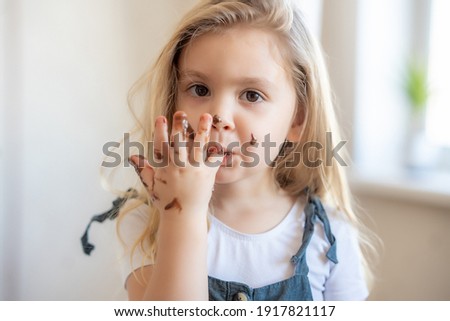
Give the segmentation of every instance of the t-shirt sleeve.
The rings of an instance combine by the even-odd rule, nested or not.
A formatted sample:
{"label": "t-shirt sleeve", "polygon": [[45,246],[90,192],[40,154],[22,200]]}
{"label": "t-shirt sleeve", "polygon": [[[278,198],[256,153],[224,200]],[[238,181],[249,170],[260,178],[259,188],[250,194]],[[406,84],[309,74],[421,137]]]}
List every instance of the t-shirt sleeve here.
{"label": "t-shirt sleeve", "polygon": [[[122,280],[125,287],[127,279],[132,272],[142,266],[149,265],[153,263],[149,258],[145,256],[142,247],[138,244],[132,253],[132,249],[136,241],[144,231],[148,222],[148,207],[146,204],[142,204],[125,215],[122,220],[118,223],[119,239],[119,244],[122,244],[119,257],[121,268]],[[144,251],[148,249],[148,245],[144,244]]]}
{"label": "t-shirt sleeve", "polygon": [[332,264],[329,276],[326,281],[324,295],[324,299],[328,301],[357,301],[366,300],[369,293],[365,279],[365,275],[362,262],[362,258],[359,247],[357,231],[352,225],[345,221],[341,220],[333,220],[331,227],[332,231],[336,238],[338,264]]}

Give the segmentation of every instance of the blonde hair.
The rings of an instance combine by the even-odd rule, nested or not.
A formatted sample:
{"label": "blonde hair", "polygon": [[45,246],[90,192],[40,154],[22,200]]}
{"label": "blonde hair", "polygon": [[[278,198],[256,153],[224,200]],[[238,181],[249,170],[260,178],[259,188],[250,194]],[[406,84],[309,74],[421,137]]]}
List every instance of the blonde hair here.
{"label": "blonde hair", "polygon": [[[373,249],[374,239],[372,235],[352,209],[352,203],[344,167],[334,159],[328,160],[325,148],[309,149],[309,158],[323,161],[318,167],[298,166],[291,168],[286,164],[294,159],[294,154],[302,153],[302,146],[309,142],[315,142],[327,146],[327,133],[332,133],[334,142],[341,140],[337,126],[328,75],[320,48],[305,25],[299,9],[292,2],[285,0],[266,1],[262,0],[206,0],[201,2],[184,16],[172,37],[162,51],[152,69],[141,78],[130,91],[129,100],[130,107],[134,97],[143,90],[148,92],[141,117],[134,114],[137,124],[134,133],[143,145],[152,138],[153,125],[157,115],[164,115],[171,120],[176,109],[177,81],[177,63],[182,50],[195,38],[206,33],[217,32],[238,24],[242,24],[271,31],[278,35],[285,45],[284,55],[295,83],[297,100],[297,116],[303,123],[303,130],[300,141],[277,158],[273,170],[274,178],[278,185],[292,195],[301,196],[306,188],[332,206],[357,228],[368,282],[369,286],[373,275],[369,261],[369,254]],[[155,207],[149,206],[149,222],[147,228],[134,245],[133,251],[139,246],[144,249],[143,243],[147,243],[149,251],[144,254],[154,260],[156,255],[159,214]],[[120,218],[132,209],[146,201],[147,192],[140,185],[138,201],[130,202],[121,210]],[[147,156],[150,151],[144,150]]]}

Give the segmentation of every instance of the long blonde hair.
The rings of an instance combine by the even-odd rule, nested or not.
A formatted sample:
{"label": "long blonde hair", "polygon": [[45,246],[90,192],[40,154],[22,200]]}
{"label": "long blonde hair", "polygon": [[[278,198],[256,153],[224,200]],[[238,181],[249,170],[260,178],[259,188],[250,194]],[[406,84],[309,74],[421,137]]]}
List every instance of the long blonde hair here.
{"label": "long blonde hair", "polygon": [[[170,121],[176,109],[177,82],[178,78],[177,67],[179,57],[183,49],[195,38],[206,33],[218,32],[237,24],[245,24],[253,27],[271,31],[278,35],[285,45],[283,53],[295,83],[297,100],[297,115],[303,123],[303,130],[300,141],[277,158],[273,171],[275,180],[279,186],[293,195],[300,196],[306,188],[327,203],[337,208],[339,212],[358,229],[360,242],[368,283],[372,280],[373,274],[368,260],[369,254],[373,249],[373,236],[352,209],[352,202],[346,177],[344,166],[328,156],[326,146],[330,144],[328,133],[332,133],[333,142],[342,141],[337,127],[328,75],[320,48],[304,23],[300,10],[289,0],[227,0],[223,1],[207,0],[201,2],[184,16],[173,35],[162,51],[151,70],[142,77],[130,91],[129,104],[133,106],[133,98],[143,91],[147,93],[141,114],[133,111],[137,125],[133,132],[137,135],[135,139],[141,142],[144,148],[152,136],[153,126],[156,116],[165,115]],[[150,249],[144,254],[154,260],[156,254],[159,219],[159,214],[155,207],[149,206],[149,223],[144,232],[135,243],[133,251],[138,247]],[[303,153],[302,147],[309,142],[314,142],[325,148],[309,149],[309,159],[323,160],[318,166],[298,166],[291,168],[286,164],[293,159],[295,153]],[[138,201],[131,202],[121,210],[120,218],[131,210],[147,200],[147,192],[140,185]],[[148,156],[149,150],[144,152]]]}

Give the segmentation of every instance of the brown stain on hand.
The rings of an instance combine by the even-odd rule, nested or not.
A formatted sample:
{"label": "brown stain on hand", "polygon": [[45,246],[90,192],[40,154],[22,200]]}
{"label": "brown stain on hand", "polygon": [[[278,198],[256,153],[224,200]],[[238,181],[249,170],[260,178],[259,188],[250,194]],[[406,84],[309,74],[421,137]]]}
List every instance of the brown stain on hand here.
{"label": "brown stain on hand", "polygon": [[[140,175],[141,171],[143,170],[143,166],[140,166],[134,162],[130,157],[128,160],[128,161],[133,167],[138,175]],[[138,162],[141,163],[141,161]]]}
{"label": "brown stain on hand", "polygon": [[191,125],[188,122],[187,132],[188,138],[192,140],[194,140],[195,136],[195,132]]}
{"label": "brown stain on hand", "polygon": [[160,200],[156,193],[152,192],[150,195],[151,201],[153,202],[158,201]]}
{"label": "brown stain on hand", "polygon": [[155,149],[154,152],[154,153],[156,160],[162,160],[163,158],[163,156],[160,150]]}
{"label": "brown stain on hand", "polygon": [[131,159],[132,158],[129,158],[129,162],[134,168],[142,183],[147,189],[148,187],[148,185],[144,181],[142,177],[141,173],[144,168],[145,165],[144,164],[145,158],[141,155],[139,155],[139,164],[134,163]]}
{"label": "brown stain on hand", "polygon": [[181,204],[178,202],[177,198],[175,198],[163,208],[166,210],[169,210],[173,208],[179,209],[177,210],[180,211],[182,210]]}
{"label": "brown stain on hand", "polygon": [[159,178],[156,178],[154,179],[164,184],[167,184],[167,181],[163,179]]}

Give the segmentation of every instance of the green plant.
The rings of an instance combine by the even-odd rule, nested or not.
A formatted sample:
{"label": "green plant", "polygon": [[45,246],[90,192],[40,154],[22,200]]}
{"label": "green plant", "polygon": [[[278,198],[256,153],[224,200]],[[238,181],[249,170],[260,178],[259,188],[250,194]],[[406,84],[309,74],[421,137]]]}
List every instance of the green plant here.
{"label": "green plant", "polygon": [[405,89],[406,95],[410,103],[412,110],[413,114],[419,114],[424,111],[426,107],[427,101],[429,97],[429,92],[427,76],[427,69],[425,64],[415,61],[411,61],[408,65],[406,70]]}

